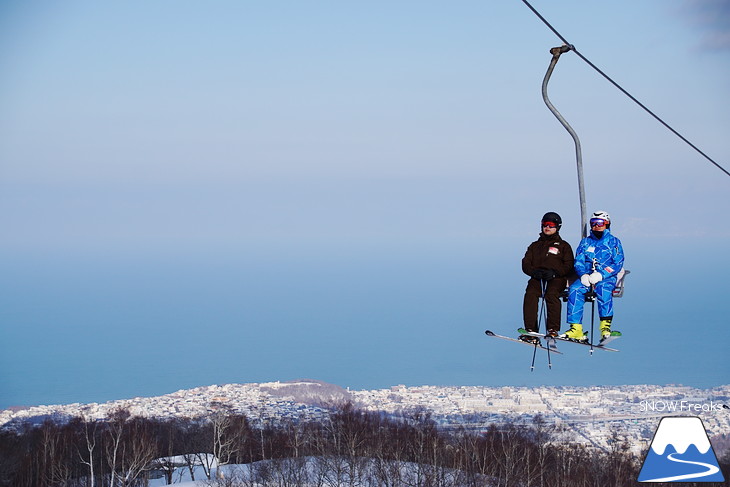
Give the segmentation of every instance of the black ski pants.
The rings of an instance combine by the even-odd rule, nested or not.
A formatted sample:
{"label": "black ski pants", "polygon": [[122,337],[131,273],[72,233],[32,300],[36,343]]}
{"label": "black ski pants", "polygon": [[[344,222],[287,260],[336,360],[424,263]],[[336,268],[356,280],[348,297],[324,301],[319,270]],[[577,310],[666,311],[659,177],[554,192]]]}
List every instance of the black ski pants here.
{"label": "black ski pants", "polygon": [[[560,294],[566,287],[568,281],[564,278],[555,278],[547,282],[545,293],[545,304],[547,308],[547,331],[559,331],[561,322],[561,305]],[[523,303],[523,313],[524,327],[529,331],[538,331],[538,312],[539,300],[543,293],[541,280],[531,278],[528,282],[525,292]]]}

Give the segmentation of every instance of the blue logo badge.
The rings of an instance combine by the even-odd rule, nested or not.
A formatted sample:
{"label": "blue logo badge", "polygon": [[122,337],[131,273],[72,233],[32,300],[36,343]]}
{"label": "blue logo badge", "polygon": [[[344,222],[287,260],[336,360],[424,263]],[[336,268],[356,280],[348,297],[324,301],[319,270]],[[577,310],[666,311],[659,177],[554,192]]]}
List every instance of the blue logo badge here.
{"label": "blue logo badge", "polygon": [[662,418],[655,433],[638,478],[638,482],[724,482],[724,478],[700,417],[684,416],[682,417],[666,417]]}

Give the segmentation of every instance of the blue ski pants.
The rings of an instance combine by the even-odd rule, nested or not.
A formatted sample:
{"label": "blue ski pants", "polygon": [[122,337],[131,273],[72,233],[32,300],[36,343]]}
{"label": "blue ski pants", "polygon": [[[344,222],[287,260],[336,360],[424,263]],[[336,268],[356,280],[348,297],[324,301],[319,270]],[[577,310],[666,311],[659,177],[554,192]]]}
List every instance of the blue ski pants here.
{"label": "blue ski pants", "polygon": [[[570,287],[568,296],[567,317],[568,324],[578,323],[582,324],[583,313],[585,302],[585,294],[588,292],[589,288],[583,285],[580,280],[576,280]],[[599,318],[613,317],[613,298],[612,294],[617,282],[616,276],[605,278],[594,286],[598,304]]]}

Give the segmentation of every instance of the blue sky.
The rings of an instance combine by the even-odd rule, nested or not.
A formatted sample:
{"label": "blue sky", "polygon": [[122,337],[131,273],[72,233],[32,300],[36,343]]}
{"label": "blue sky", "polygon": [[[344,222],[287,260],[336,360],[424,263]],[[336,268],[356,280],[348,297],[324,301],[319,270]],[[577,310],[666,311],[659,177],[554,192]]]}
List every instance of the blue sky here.
{"label": "blue sky", "polygon": [[[620,357],[585,357],[575,350],[552,370],[529,373],[522,347],[488,341],[484,328],[510,334],[519,324],[524,279],[518,264],[545,211],[558,211],[565,221],[563,235],[577,245],[579,212],[573,141],[541,102],[540,85],[557,39],[520,1],[494,2],[271,2],[3,2],[0,6],[0,217],[4,231],[0,243],[0,405],[106,399],[159,393],[199,385],[312,377],[354,387],[384,387],[395,383],[479,384],[684,382],[705,385],[728,382],[730,366],[721,346],[706,340],[726,331],[725,284],[730,179],[666,130],[570,52],[562,57],[551,80],[550,97],[582,138],[588,209],[605,209],[614,216],[613,232],[623,240],[632,274],[626,297],[617,304],[617,328],[625,332]],[[730,84],[729,2],[704,0],[588,2],[534,0],[533,5],[589,59],[726,168],[730,167],[728,91]]]}

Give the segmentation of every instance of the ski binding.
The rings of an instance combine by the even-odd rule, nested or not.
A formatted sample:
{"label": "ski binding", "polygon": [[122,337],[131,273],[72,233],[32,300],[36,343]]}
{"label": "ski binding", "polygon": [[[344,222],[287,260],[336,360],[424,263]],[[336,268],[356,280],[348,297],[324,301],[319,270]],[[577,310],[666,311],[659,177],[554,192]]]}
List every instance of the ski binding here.
{"label": "ski binding", "polygon": [[[524,341],[514,338],[502,335],[496,334],[490,330],[486,330],[485,333],[488,336],[498,338],[515,342],[546,350],[552,353],[563,354],[557,348],[556,346],[551,346],[548,342],[548,347],[543,346],[542,343],[532,343]],[[544,336],[540,334],[534,335],[540,338],[544,338]]]}

